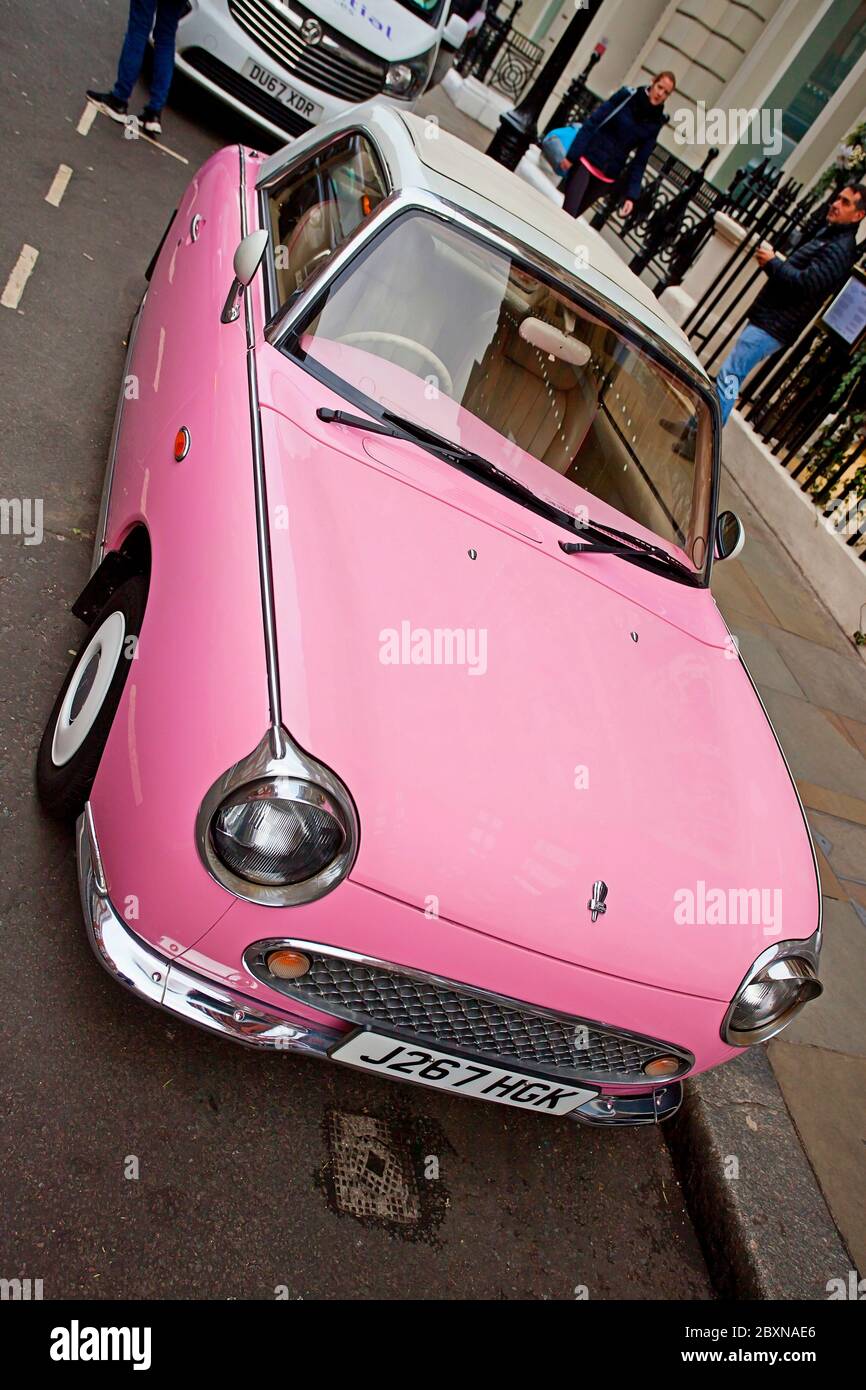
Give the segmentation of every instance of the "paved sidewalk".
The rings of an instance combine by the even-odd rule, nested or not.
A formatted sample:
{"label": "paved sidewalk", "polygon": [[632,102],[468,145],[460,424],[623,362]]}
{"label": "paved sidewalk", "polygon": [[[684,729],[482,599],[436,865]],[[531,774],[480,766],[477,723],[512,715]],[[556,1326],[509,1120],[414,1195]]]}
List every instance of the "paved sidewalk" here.
{"label": "paved sidewalk", "polygon": [[735,483],[725,476],[722,499],[743,517],[748,538],[740,559],[716,567],[712,587],[725,620],[735,635],[782,743],[803,800],[815,840],[823,892],[825,936],[821,972],[826,992],[768,1046],[770,1060],[791,1114],[838,1227],[859,1270],[866,1270],[866,1012],[862,1003],[866,995],[866,665]]}
{"label": "paved sidewalk", "polygon": [[[818,598],[779,541],[730,476],[723,472],[722,501],[741,515],[748,537],[740,558],[715,567],[712,587],[715,598],[759,689],[794,774],[815,839],[823,891],[825,939],[821,966],[825,993],[768,1046],[769,1057],[787,1105],[837,1226],[859,1270],[866,1273],[866,1000],[866,664]],[[483,150],[492,134],[460,112],[439,88],[418,103],[421,114],[435,115],[443,127]]]}

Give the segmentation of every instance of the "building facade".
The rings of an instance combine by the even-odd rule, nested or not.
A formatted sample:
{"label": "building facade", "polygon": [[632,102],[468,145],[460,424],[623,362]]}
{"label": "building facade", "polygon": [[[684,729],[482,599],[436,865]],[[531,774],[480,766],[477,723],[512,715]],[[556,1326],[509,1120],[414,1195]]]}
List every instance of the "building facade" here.
{"label": "building facade", "polygon": [[[595,45],[604,40],[608,48],[591,75],[589,86],[599,96],[606,97],[623,84],[643,84],[663,68],[677,75],[677,91],[667,105],[672,118],[661,143],[693,167],[701,164],[710,147],[721,151],[707,171],[711,182],[725,188],[736,170],[751,158],[767,156],[807,186],[829,165],[850,131],[866,118],[866,0],[606,0],[580,44],[555,94],[555,101],[585,65]],[[543,47],[547,56],[574,15],[576,0],[525,0],[514,27]]]}

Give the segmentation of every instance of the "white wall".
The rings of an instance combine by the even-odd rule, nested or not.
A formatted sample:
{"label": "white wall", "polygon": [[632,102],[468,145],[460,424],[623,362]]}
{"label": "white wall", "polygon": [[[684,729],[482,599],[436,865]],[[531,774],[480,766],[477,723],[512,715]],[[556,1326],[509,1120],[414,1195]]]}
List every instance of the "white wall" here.
{"label": "white wall", "polygon": [[771,528],[844,631],[850,636],[864,624],[862,614],[866,601],[866,566],[845,543],[823,524],[818,510],[789,474],[774,458],[755,432],[735,410],[726,426],[724,436],[724,465]]}

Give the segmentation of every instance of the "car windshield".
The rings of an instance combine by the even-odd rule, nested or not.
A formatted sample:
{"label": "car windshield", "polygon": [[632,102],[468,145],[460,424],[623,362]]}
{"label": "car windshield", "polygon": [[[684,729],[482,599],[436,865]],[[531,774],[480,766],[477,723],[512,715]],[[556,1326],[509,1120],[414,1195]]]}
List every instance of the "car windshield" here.
{"label": "car windshield", "polygon": [[372,412],[393,411],[479,454],[541,496],[575,516],[666,543],[666,548],[696,572],[705,567],[712,486],[712,415],[702,396],[654,351],[641,349],[590,311],[562,285],[552,286],[491,244],[426,212],[411,211],[391,220],[328,286],[295,331],[287,350],[339,390],[348,385],[352,399],[367,398]]}

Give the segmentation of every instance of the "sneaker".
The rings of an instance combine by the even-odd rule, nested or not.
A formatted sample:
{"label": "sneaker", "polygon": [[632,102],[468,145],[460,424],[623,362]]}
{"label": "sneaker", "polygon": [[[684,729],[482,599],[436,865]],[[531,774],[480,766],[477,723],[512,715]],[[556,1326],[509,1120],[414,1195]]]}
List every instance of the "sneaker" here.
{"label": "sneaker", "polygon": [[160,119],[160,113],[150,106],[146,106],[140,116],[141,130],[147,135],[152,137],[160,135],[162,131]]}
{"label": "sneaker", "polygon": [[120,122],[126,122],[128,108],[127,103],[116,98],[112,92],[100,92],[88,89],[86,93],[87,98],[98,105],[113,119]]}

